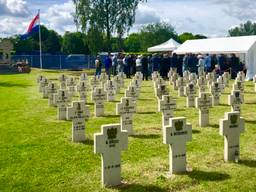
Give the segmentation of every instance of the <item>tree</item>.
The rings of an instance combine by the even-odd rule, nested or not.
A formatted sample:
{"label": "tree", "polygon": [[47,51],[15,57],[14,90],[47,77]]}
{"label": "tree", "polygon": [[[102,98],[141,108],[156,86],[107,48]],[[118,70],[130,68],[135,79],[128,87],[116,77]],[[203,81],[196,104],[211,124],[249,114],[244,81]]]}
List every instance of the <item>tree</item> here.
{"label": "tree", "polygon": [[188,40],[201,39],[206,39],[207,37],[203,35],[198,34],[194,35],[192,33],[186,32],[179,35],[179,40],[182,44],[183,43]]}
{"label": "tree", "polygon": [[89,48],[88,48],[86,40],[87,40],[85,35],[80,32],[76,32],[72,33],[70,32],[66,32],[63,37],[62,44],[62,52],[66,54],[89,54]]}
{"label": "tree", "polygon": [[233,28],[229,30],[229,35],[232,36],[241,36],[256,35],[256,23],[252,23],[251,21],[247,21],[246,23],[242,24],[240,24],[240,26]]}
{"label": "tree", "polygon": [[141,41],[141,47],[142,51],[146,51],[148,47],[150,47],[158,44],[163,43],[171,38],[175,39],[173,40],[178,40],[178,36],[174,29],[175,28],[171,25],[163,22],[164,23],[149,24],[145,26],[141,29],[140,35]]}
{"label": "tree", "polygon": [[142,50],[141,47],[141,38],[139,33],[132,33],[134,34],[130,34],[125,40],[124,43],[125,47],[125,51],[130,52],[140,52]]}
{"label": "tree", "polygon": [[107,45],[108,52],[112,51],[111,50],[111,33],[123,34],[126,31],[128,31],[135,21],[135,12],[138,5],[141,0],[129,0],[125,1],[115,0],[96,0],[92,1],[86,0],[73,0],[76,9],[74,17],[75,24],[80,24],[82,31],[86,33],[90,31],[91,29],[95,30],[96,27],[99,32],[99,34],[104,32],[106,33]]}

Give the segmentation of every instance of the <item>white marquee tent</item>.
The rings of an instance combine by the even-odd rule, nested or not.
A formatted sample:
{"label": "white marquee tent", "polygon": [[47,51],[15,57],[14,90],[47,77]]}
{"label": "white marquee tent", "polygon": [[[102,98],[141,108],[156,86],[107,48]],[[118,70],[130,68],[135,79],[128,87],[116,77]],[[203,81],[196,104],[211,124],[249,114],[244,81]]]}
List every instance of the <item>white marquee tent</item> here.
{"label": "white marquee tent", "polygon": [[172,39],[169,40],[159,45],[157,45],[153,47],[148,48],[148,52],[166,52],[176,50],[180,45],[179,43]]}
{"label": "white marquee tent", "polygon": [[211,54],[229,54],[233,53],[237,54],[241,57],[244,57],[245,64],[247,68],[247,79],[252,79],[253,77],[256,73],[256,36],[242,36],[241,37],[237,37],[215,38],[209,39],[193,40],[189,40],[184,43],[176,50],[174,51],[178,54],[187,54],[185,53],[204,54],[208,53]]}

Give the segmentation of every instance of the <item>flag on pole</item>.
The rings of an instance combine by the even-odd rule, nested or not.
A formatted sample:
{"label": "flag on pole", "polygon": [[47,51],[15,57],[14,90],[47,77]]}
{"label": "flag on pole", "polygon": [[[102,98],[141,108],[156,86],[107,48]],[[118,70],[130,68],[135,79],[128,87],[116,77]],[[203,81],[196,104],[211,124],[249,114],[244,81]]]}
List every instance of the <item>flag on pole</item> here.
{"label": "flag on pole", "polygon": [[20,36],[22,40],[25,40],[30,36],[35,33],[39,32],[40,24],[40,16],[39,11],[38,13],[33,19],[30,23],[28,28],[25,34],[24,34]]}

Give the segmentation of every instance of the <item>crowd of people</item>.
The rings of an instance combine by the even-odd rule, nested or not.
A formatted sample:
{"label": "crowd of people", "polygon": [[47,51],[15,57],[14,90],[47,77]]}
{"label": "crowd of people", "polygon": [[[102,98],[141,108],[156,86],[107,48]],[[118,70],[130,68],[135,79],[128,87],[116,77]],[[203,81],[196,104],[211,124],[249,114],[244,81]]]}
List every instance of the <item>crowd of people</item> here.
{"label": "crowd of people", "polygon": [[245,66],[235,54],[226,55],[222,54],[218,55],[212,55],[208,54],[202,55],[201,54],[195,55],[196,54],[177,55],[176,53],[168,54],[156,54],[150,55],[146,54],[140,55],[125,54],[120,53],[116,55],[109,54],[102,60],[100,56],[97,56],[96,61],[95,59],[96,76],[100,75],[102,68],[104,68],[108,76],[115,75],[120,72],[124,72],[128,79],[137,72],[142,72],[143,76],[143,80],[148,80],[148,78],[154,71],[158,71],[163,78],[167,79],[170,68],[176,69],[177,73],[181,76],[183,75],[183,71],[189,71],[198,74],[200,71],[209,72],[215,71],[217,74],[221,75],[225,72],[230,72],[232,78],[235,78],[238,72],[242,71],[246,72]]}

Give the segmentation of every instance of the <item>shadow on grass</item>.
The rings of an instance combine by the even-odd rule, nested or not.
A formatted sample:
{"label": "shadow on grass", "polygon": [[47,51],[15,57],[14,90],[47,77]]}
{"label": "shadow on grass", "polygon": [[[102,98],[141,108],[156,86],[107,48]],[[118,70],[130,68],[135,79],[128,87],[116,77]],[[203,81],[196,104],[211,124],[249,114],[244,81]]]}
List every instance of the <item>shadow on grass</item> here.
{"label": "shadow on grass", "polygon": [[209,127],[214,128],[219,128],[219,124],[210,124]]}
{"label": "shadow on grass", "polygon": [[86,103],[86,105],[94,105],[94,103]]}
{"label": "shadow on grass", "polygon": [[109,115],[105,115],[102,117],[109,118],[116,118],[121,116],[119,115],[115,115],[111,114]]}
{"label": "shadow on grass", "polygon": [[193,179],[200,181],[221,181],[232,178],[230,176],[230,175],[222,173],[216,172],[209,172],[197,170],[193,170],[192,172],[188,173],[188,176]]}
{"label": "shadow on grass", "polygon": [[256,160],[240,160],[239,163],[240,164],[247,166],[247,167],[256,168]]}
{"label": "shadow on grass", "polygon": [[156,112],[137,112],[137,114],[156,114]]}
{"label": "shadow on grass", "polygon": [[168,192],[168,190],[166,189],[164,189],[154,185],[148,185],[132,184],[123,184],[119,186],[118,186],[112,189],[117,189],[119,191],[133,192],[136,191],[153,192]]}
{"label": "shadow on grass", "polygon": [[198,134],[202,132],[198,130],[197,130],[192,130],[193,135],[194,134]]}
{"label": "shadow on grass", "polygon": [[140,101],[153,101],[155,99],[137,99]]}
{"label": "shadow on grass", "polygon": [[0,87],[20,87],[25,88],[30,86],[31,85],[21,84],[14,83],[4,82],[0,82]]}
{"label": "shadow on grass", "polygon": [[256,102],[247,102],[244,104],[256,104]]}
{"label": "shadow on grass", "polygon": [[185,109],[179,109],[181,108],[174,110],[176,111],[185,111]]}
{"label": "shadow on grass", "polygon": [[222,104],[217,105],[220,106],[225,106],[226,107],[230,105],[226,104],[220,103]]}
{"label": "shadow on grass", "polygon": [[119,103],[121,101],[116,100],[114,101],[110,101],[110,103]]}
{"label": "shadow on grass", "polygon": [[137,135],[131,135],[132,138],[147,139],[155,139],[160,138],[160,135],[152,134],[143,135],[145,134],[139,134]]}
{"label": "shadow on grass", "polygon": [[94,145],[94,141],[91,139],[87,139],[81,143],[84,143],[82,144],[89,145]]}
{"label": "shadow on grass", "polygon": [[245,120],[246,123],[252,124],[256,124],[256,120]]}

